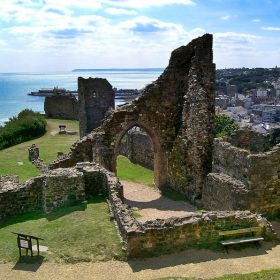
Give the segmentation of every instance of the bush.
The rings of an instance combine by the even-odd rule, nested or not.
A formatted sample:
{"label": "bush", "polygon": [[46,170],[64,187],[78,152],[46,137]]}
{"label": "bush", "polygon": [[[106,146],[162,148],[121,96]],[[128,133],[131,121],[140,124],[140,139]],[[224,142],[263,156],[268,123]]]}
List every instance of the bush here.
{"label": "bush", "polygon": [[238,124],[230,117],[224,114],[219,114],[215,116],[215,129],[214,127],[215,133],[215,137],[218,137],[229,136],[238,128]]}
{"label": "bush", "polygon": [[9,147],[38,137],[43,135],[46,131],[46,122],[44,118],[40,113],[36,113],[29,109],[25,109],[19,113],[17,117],[10,118],[8,122],[6,122],[4,127],[0,127],[0,150],[4,149]]}

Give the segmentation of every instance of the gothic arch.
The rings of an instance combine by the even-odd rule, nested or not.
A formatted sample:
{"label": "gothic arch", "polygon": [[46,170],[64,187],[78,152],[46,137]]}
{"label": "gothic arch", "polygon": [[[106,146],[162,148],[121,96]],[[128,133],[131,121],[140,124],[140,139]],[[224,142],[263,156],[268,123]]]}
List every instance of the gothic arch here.
{"label": "gothic arch", "polygon": [[156,187],[161,188],[166,184],[166,170],[165,156],[164,158],[161,142],[160,139],[153,129],[148,125],[140,121],[134,121],[125,125],[116,137],[115,145],[112,160],[112,171],[116,173],[116,160],[118,153],[118,149],[120,142],[123,137],[131,128],[135,127],[139,127],[143,129],[147,134],[150,138],[152,143],[154,154],[154,183]]}

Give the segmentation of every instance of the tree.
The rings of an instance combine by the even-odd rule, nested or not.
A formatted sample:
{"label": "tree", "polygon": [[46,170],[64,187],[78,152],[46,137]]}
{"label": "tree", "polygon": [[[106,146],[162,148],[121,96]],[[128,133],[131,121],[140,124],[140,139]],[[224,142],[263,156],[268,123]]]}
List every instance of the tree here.
{"label": "tree", "polygon": [[230,136],[237,128],[238,130],[238,125],[233,118],[230,117],[224,114],[219,114],[215,116],[215,126],[214,130],[215,134],[215,137]]}

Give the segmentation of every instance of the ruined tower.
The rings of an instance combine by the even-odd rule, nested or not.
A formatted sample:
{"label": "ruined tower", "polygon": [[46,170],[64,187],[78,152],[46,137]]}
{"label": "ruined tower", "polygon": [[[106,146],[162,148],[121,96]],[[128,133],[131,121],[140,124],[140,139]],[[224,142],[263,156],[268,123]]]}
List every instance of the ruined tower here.
{"label": "ruined tower", "polygon": [[78,86],[79,102],[80,104],[79,109],[80,131],[80,138],[86,135],[96,128],[99,127],[107,112],[110,108],[115,109],[115,95],[112,86],[106,79],[98,78],[91,78],[85,79],[79,76],[78,81]]}

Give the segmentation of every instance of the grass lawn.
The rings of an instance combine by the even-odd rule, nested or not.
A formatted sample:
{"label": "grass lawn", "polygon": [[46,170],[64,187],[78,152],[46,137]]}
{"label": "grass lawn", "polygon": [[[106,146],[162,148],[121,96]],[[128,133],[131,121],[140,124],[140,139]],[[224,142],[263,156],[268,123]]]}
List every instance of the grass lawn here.
{"label": "grass lawn", "polygon": [[51,119],[47,119],[47,133],[43,136],[39,138],[25,142],[9,148],[0,151],[0,175],[9,174],[15,174],[19,175],[21,182],[33,176],[36,176],[40,174],[40,171],[33,165],[29,162],[28,157],[28,149],[34,142],[40,150],[40,158],[44,160],[46,164],[48,164],[55,160],[59,151],[64,152],[69,152],[69,148],[75,141],[79,139],[79,135],[61,135],[57,134],[59,124],[65,124],[68,131],[79,131],[79,125],[78,121],[64,120]]}
{"label": "grass lawn", "polygon": [[129,159],[123,156],[119,155],[117,158],[117,176],[122,180],[132,181],[138,183],[145,184],[149,186],[153,186],[153,180],[154,172],[137,164],[132,163]]}
{"label": "grass lawn", "polygon": [[[279,280],[280,278],[280,269],[276,269],[272,270],[263,270],[263,271],[246,274],[240,274],[224,276],[216,278],[207,279],[210,280]],[[202,279],[194,278],[182,278],[173,277],[169,278],[159,278],[162,280],[170,280],[168,279],[177,280],[200,280]]]}
{"label": "grass lawn", "polygon": [[121,243],[114,224],[109,218],[107,204],[104,199],[100,197],[96,197],[88,203],[62,208],[49,214],[31,213],[0,221],[0,262],[9,262],[18,260],[18,250],[16,240],[16,235],[10,233],[11,231],[20,232],[37,236],[45,239],[39,243],[42,245],[48,246],[49,250],[41,253],[47,261],[69,262],[108,260],[113,258],[124,259],[125,255],[121,249]]}

